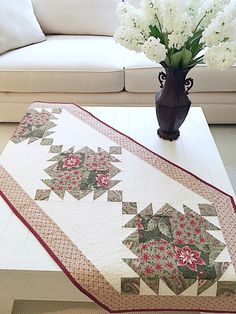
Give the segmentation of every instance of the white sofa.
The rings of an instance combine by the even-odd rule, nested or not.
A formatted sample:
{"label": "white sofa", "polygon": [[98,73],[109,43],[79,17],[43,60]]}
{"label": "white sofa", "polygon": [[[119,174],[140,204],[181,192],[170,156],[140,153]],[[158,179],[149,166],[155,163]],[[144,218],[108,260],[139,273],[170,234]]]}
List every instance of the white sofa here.
{"label": "white sofa", "polygon": [[[46,37],[45,41],[6,52],[0,55],[0,122],[13,121],[19,121],[30,103],[37,100],[59,102],[73,102],[81,104],[114,106],[112,105],[129,106],[154,106],[154,93],[159,90],[159,84],[157,76],[162,67],[148,60],[144,55],[129,51],[114,42],[112,35],[118,23],[115,12],[115,8],[120,0],[32,0],[35,15]],[[189,75],[195,80],[190,96],[194,106],[202,106],[209,123],[236,123],[236,65],[225,72],[213,71],[203,65],[194,68]]]}

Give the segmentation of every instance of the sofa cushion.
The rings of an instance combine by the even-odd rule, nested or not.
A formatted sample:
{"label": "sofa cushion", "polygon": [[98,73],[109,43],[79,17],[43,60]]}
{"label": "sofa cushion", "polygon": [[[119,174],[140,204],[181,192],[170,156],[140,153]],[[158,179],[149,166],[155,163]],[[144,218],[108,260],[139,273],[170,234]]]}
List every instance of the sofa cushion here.
{"label": "sofa cushion", "polygon": [[32,0],[35,13],[45,34],[66,34],[105,35],[113,35],[115,29],[118,24],[118,19],[115,12],[117,5],[121,0]]}
{"label": "sofa cushion", "polygon": [[80,92],[84,93],[103,92],[116,92],[121,91],[124,87],[124,81],[123,58],[122,53],[120,53],[121,47],[115,43],[112,37],[96,36],[86,36],[52,35],[47,37],[46,41],[38,44],[22,48],[16,51],[12,51],[0,56],[0,91],[29,92]]}
{"label": "sofa cushion", "polygon": [[1,0],[0,5],[0,54],[13,49],[31,44],[45,40],[45,36],[42,31],[38,22],[34,14],[32,5],[31,0]]}
{"label": "sofa cushion", "polygon": [[[155,92],[159,90],[159,86],[158,75],[160,71],[164,71],[162,66],[151,61],[142,53],[138,54],[132,51],[126,50],[125,57],[125,90],[131,92]],[[190,71],[187,77],[191,77],[194,79],[194,83],[193,87],[190,91],[197,92],[227,92],[236,91],[236,66],[232,67],[226,71],[219,71],[210,69],[204,65],[198,65]]]}

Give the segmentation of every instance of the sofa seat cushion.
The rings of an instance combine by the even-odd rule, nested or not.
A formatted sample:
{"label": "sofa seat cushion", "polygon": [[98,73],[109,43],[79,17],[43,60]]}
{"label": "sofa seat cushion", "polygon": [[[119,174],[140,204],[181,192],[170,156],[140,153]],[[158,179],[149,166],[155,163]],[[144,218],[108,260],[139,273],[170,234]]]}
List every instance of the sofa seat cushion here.
{"label": "sofa seat cushion", "polygon": [[116,92],[121,91],[124,87],[124,83],[123,56],[121,47],[115,43],[112,37],[98,36],[80,36],[58,35],[47,36],[47,41],[12,51],[0,56],[0,91],[11,92],[81,92],[85,93],[106,92]]}
{"label": "sofa seat cushion", "polygon": [[[156,92],[159,88],[160,84],[158,80],[158,75],[160,71],[164,71],[163,67],[159,64],[157,64],[149,60],[144,54],[140,53],[138,54],[132,51],[126,50],[125,59],[125,90],[131,92]],[[232,67],[226,71],[219,71],[210,69],[204,65],[198,65],[192,69],[189,73],[187,77],[192,77],[194,81],[194,84],[191,91],[196,92],[231,92],[236,91],[236,66]]]}

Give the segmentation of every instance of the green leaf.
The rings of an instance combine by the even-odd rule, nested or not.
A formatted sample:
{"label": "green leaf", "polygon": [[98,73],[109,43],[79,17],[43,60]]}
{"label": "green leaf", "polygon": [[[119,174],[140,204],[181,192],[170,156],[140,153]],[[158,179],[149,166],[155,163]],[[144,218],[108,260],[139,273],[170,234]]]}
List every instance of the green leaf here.
{"label": "green leaf", "polygon": [[198,30],[200,31],[195,32],[192,37],[191,37],[187,40],[187,44],[191,46],[192,45],[194,41],[199,41],[202,36],[202,30]]}
{"label": "green leaf", "polygon": [[171,63],[174,68],[178,68],[181,67],[182,55],[182,49],[181,51],[174,53],[171,57]]}
{"label": "green leaf", "polygon": [[183,68],[187,67],[189,64],[192,58],[192,52],[189,50],[185,48],[182,51],[182,62]]}
{"label": "green leaf", "polygon": [[198,64],[203,64],[204,63],[203,60],[203,56],[201,56],[191,61],[189,65],[192,66],[194,66]]}
{"label": "green leaf", "polygon": [[159,29],[155,26],[150,25],[149,27],[150,31],[150,35],[156,38],[159,38],[160,33]]}
{"label": "green leaf", "polygon": [[168,48],[168,34],[166,33],[161,34],[163,35],[163,38],[164,44],[167,50]]}
{"label": "green leaf", "polygon": [[169,238],[173,237],[171,235],[171,233],[170,228],[164,219],[160,219],[158,223],[158,226],[161,233]]}
{"label": "green leaf", "polygon": [[164,44],[165,44],[164,34],[161,32],[160,31],[157,27],[155,24],[155,26],[149,25],[150,33],[149,32],[150,36],[156,37],[154,38],[159,38],[161,43]]}
{"label": "green leaf", "polygon": [[186,49],[190,50],[192,53],[193,57],[195,57],[202,49],[204,45],[203,43],[200,43],[200,41],[202,37],[202,30],[198,30],[200,31],[196,31],[191,38],[189,38],[185,45]]}
{"label": "green leaf", "polygon": [[194,58],[203,50],[204,46],[205,45],[199,45],[196,49],[192,51],[193,56],[191,57]]}
{"label": "green leaf", "polygon": [[168,56],[167,56],[165,60],[164,59],[164,63],[165,63],[167,67],[171,67],[172,66]]}
{"label": "green leaf", "polygon": [[189,64],[192,58],[192,55],[191,51],[185,48],[183,48],[183,49],[175,53],[170,57],[171,59],[171,66],[174,68],[186,68]]}
{"label": "green leaf", "polygon": [[153,219],[150,219],[147,226],[147,231],[152,231],[158,227],[158,223],[157,220]]}

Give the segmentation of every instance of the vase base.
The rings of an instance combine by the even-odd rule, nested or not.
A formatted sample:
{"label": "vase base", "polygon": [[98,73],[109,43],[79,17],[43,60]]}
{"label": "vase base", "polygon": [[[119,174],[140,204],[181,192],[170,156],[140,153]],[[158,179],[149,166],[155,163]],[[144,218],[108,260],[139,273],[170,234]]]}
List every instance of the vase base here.
{"label": "vase base", "polygon": [[159,137],[165,140],[167,140],[171,141],[175,140],[179,137],[180,133],[178,129],[175,133],[167,133],[163,132],[160,128],[157,131],[157,135],[158,133]]}

